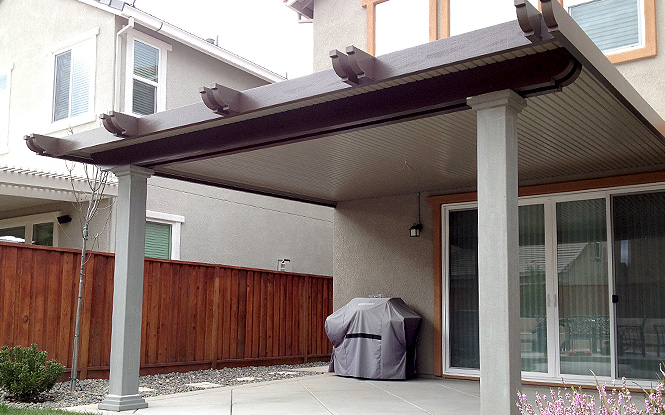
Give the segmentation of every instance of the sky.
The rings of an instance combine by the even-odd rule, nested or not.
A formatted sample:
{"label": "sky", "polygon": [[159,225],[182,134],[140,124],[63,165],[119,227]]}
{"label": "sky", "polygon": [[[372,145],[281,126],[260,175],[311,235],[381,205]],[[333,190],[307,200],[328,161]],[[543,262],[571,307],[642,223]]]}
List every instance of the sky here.
{"label": "sky", "polygon": [[286,7],[282,0],[189,0],[185,1],[169,0],[135,0],[135,7],[202,38],[218,38],[220,47],[241,56],[278,74],[291,79],[312,73],[313,49],[312,23],[298,23],[297,13]]}

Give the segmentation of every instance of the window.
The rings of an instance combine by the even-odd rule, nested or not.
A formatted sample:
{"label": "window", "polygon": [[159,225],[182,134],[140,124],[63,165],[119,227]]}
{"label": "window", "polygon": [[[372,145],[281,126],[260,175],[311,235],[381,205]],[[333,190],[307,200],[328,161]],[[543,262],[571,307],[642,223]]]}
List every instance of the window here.
{"label": "window", "polygon": [[[424,43],[438,38],[437,15],[437,0],[361,0],[361,5],[367,9],[367,52],[373,55],[381,54],[390,52]],[[377,41],[379,45],[377,53]]]}
{"label": "window", "polygon": [[94,104],[94,79],[96,52],[96,36],[99,30],[97,29],[81,35],[67,43],[56,48],[52,52],[52,88],[50,120],[52,124],[52,130],[57,130],[94,121],[95,117]]}
{"label": "window", "polygon": [[131,31],[127,37],[127,58],[125,94],[125,103],[126,111],[138,115],[148,115],[165,109],[166,99],[165,91],[166,73],[166,51],[171,50],[171,46],[167,44],[136,31]]}
{"label": "window", "polygon": [[7,67],[0,67],[0,154],[8,152],[9,122],[9,103],[10,95],[11,73],[12,66],[11,65]]}
{"label": "window", "polygon": [[23,217],[0,220],[0,242],[5,242],[28,243],[36,245],[49,246],[58,246],[58,236],[57,217],[60,216],[60,212],[51,212],[51,213],[32,215]]}
{"label": "window", "polygon": [[429,42],[429,0],[391,0],[376,5],[376,30],[375,34],[376,44],[376,55],[381,55],[425,43]]}
{"label": "window", "polygon": [[653,56],[657,54],[656,41],[655,0],[566,0],[562,3],[578,24],[613,63],[618,63]]}
{"label": "window", "polygon": [[167,214],[158,212],[146,211],[145,255],[147,257],[165,259],[172,259],[176,260],[180,259],[180,237],[181,225],[184,221],[184,217],[177,215]]}
{"label": "window", "polygon": [[[442,21],[442,25],[446,25],[448,35],[453,36],[510,21],[517,19],[516,12],[513,1],[499,0],[476,0],[472,1],[466,0],[444,0],[448,3],[449,17],[448,21]],[[536,7],[538,7],[538,0],[529,0]]]}
{"label": "window", "polygon": [[[369,54],[378,55],[402,49],[453,35],[459,34],[516,19],[516,15],[513,2],[508,0],[361,0],[361,5],[367,8],[367,50]],[[537,7],[539,0],[528,0]],[[482,9],[482,13],[477,12]]]}

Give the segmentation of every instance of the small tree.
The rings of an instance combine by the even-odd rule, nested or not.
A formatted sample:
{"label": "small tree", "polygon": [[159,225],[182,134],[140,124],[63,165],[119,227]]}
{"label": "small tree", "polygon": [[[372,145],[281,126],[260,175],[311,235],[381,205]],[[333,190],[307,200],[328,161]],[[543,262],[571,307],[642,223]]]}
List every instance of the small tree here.
{"label": "small tree", "polygon": [[[90,258],[88,251],[89,231],[90,223],[97,214],[100,208],[100,203],[104,197],[104,192],[109,180],[109,171],[103,170],[97,166],[83,164],[85,186],[81,189],[77,189],[74,171],[76,166],[74,163],[66,163],[75,199],[75,205],[78,210],[81,229],[81,259],[80,266],[76,317],[73,350],[73,355],[70,382],[71,391],[75,390],[77,379],[79,347],[81,314],[84,278],[86,265]],[[109,204],[107,220],[101,230],[93,236],[92,247],[96,244],[99,236],[106,228],[111,212]]]}

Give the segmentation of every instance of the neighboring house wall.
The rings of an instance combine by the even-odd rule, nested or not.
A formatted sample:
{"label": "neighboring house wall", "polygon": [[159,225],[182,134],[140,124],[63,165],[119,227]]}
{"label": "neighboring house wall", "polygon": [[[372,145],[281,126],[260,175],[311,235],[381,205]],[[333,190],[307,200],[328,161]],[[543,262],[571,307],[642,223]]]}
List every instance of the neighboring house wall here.
{"label": "neighboring house wall", "polygon": [[57,127],[53,127],[50,119],[52,112],[53,52],[60,50],[80,36],[97,30],[95,51],[93,117],[90,121],[80,125],[71,125],[74,133],[100,125],[94,115],[112,107],[114,50],[106,45],[115,44],[114,15],[93,7],[85,6],[77,1],[68,0],[58,1],[57,5],[37,0],[5,0],[0,3],[0,14],[4,23],[0,27],[0,67],[9,64],[13,65],[10,89],[9,152],[0,156],[0,164],[25,167],[43,171],[66,173],[65,162],[38,156],[26,147],[23,136],[29,133],[47,134],[60,137],[68,134],[62,123]]}
{"label": "neighboring house wall", "polygon": [[[166,110],[202,101],[199,90],[203,86],[209,86],[216,82],[233,89],[242,90],[268,84],[268,82],[258,78],[244,71],[187,46],[159,33],[136,24],[136,30],[152,38],[169,45],[172,49],[167,51],[166,80]],[[132,110],[126,106],[125,101],[126,57],[127,59],[126,46],[124,40],[121,52],[121,79],[123,83],[123,87],[120,92],[120,99],[122,111],[128,113]],[[126,19],[117,16],[119,30],[127,23]]]}
{"label": "neighboring house wall", "polygon": [[226,264],[253,268],[276,269],[278,259],[290,259],[291,272],[327,275],[332,275],[332,234],[333,208],[312,205],[224,189],[155,177],[148,180],[147,210],[166,213],[184,215],[185,220],[181,227],[181,245],[180,260]]}
{"label": "neighboring house wall", "polygon": [[[126,40],[135,37],[164,47],[165,59],[160,60],[159,74],[166,74],[160,111],[201,102],[200,87],[218,83],[240,91],[265,85],[268,81],[140,24],[137,19],[133,29],[123,30],[130,20],[112,13],[118,11],[100,3],[98,7],[75,0],[58,0],[57,6],[45,0],[0,0],[0,15],[7,24],[0,25],[0,90],[0,128],[7,92],[1,85],[9,83],[9,146],[2,146],[3,131],[0,131],[0,198],[0,219],[55,212],[73,217],[71,223],[54,226],[59,247],[80,248],[80,224],[78,210],[73,206],[67,168],[62,160],[38,156],[26,147],[23,135],[34,133],[59,137],[100,126],[99,114],[115,110],[131,114],[132,106],[125,102],[127,80],[132,81],[127,71],[128,55]],[[276,269],[278,259],[290,259],[290,270],[296,272],[332,275],[332,209],[159,178],[150,178],[148,209],[156,214],[159,222],[165,217],[180,219],[180,238],[172,237],[172,258],[177,259],[257,268]],[[90,113],[83,121],[51,123],[53,97],[54,55],[76,44],[76,40],[92,38],[94,43]],[[103,225],[108,217],[105,211],[98,214],[91,226],[91,235],[105,230],[94,249],[114,251],[114,211],[106,230]],[[218,221],[204,221],[205,212],[219,210]],[[118,62],[116,66],[116,34],[122,30]],[[39,172],[48,172],[48,183],[44,184]],[[18,178],[15,167],[22,172]]]}
{"label": "neighboring house wall", "polygon": [[353,298],[377,294],[387,297],[400,297],[423,318],[419,340],[418,359],[418,372],[425,374],[433,374],[433,331],[434,323],[432,281],[432,227],[431,208],[425,203],[425,196],[421,194],[421,221],[423,225],[421,236],[417,238],[409,236],[409,229],[417,220],[417,202],[415,194],[341,202],[336,207],[334,216],[333,305],[336,310]]}

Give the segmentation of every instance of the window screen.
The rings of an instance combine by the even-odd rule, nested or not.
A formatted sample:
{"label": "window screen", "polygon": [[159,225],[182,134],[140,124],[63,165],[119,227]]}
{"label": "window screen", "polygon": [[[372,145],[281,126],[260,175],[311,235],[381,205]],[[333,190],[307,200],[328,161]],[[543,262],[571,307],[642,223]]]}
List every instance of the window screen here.
{"label": "window screen", "polygon": [[601,50],[605,51],[638,45],[641,43],[640,24],[639,0],[597,0],[570,7],[569,10],[571,15],[579,25]]}
{"label": "window screen", "polygon": [[146,221],[145,246],[145,256],[154,258],[167,259],[171,259],[171,225],[168,224]]}

